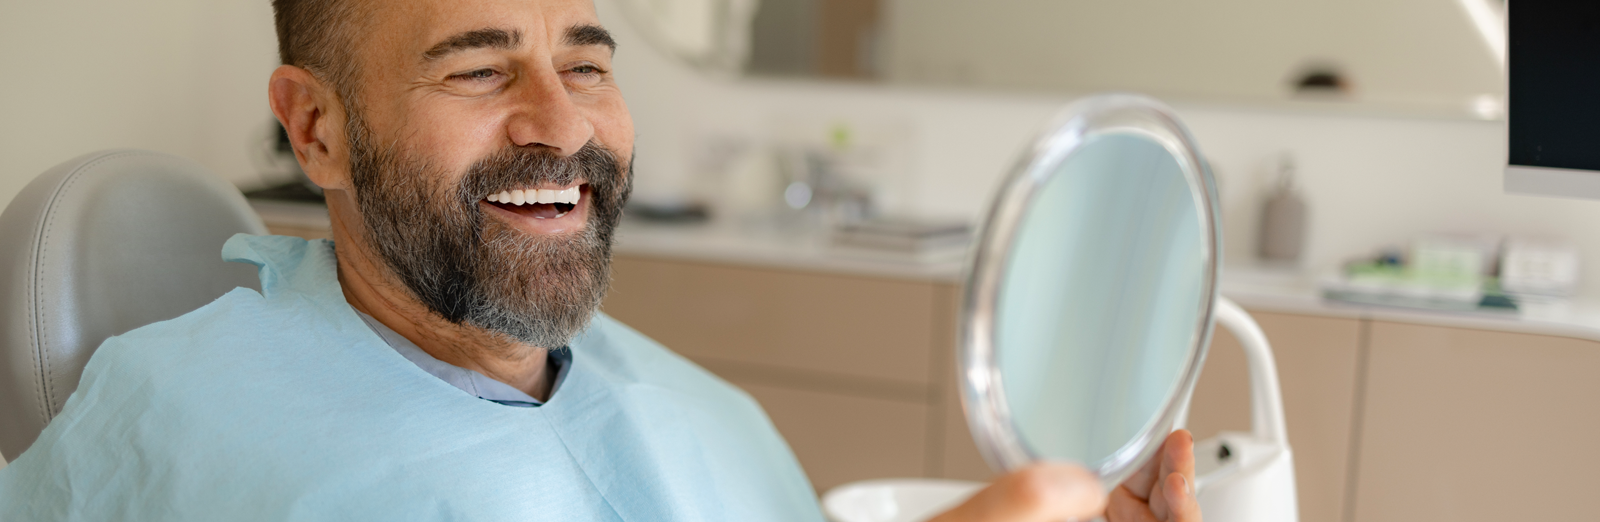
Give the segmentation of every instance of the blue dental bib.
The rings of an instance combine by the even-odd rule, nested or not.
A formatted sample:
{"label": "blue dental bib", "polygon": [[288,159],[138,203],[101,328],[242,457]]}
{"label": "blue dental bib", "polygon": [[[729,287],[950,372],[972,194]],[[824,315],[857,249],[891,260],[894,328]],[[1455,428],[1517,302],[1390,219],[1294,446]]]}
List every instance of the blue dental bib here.
{"label": "blue dental bib", "polygon": [[822,520],[813,492],[790,451],[756,403],[737,389],[603,314],[571,344],[572,362],[564,381],[546,404],[535,409],[503,406],[467,395],[402,358],[356,316],[339,289],[331,242],[239,235],[225,244],[224,258],[259,265],[263,292],[239,288],[197,311],[107,340],[91,358],[76,392],[31,448],[0,472],[0,520],[424,520],[703,521]]}

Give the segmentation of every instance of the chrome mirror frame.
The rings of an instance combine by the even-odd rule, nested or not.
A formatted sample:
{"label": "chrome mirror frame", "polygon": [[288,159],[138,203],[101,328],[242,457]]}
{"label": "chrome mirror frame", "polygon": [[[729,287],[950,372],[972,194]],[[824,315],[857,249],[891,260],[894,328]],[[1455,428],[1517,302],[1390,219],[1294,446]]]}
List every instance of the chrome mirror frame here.
{"label": "chrome mirror frame", "polygon": [[1220,217],[1214,180],[1193,139],[1169,107],[1149,97],[1129,94],[1109,94],[1086,98],[1068,105],[1037,138],[1004,180],[990,206],[979,236],[968,260],[960,321],[958,365],[963,407],[975,442],[989,465],[997,471],[1010,471],[1043,459],[1026,444],[1008,406],[996,352],[996,314],[1007,266],[1022,220],[1047,182],[1055,175],[1064,161],[1094,136],[1109,134],[1136,134],[1161,144],[1177,161],[1189,185],[1205,240],[1201,242],[1205,261],[1199,316],[1191,340],[1191,350],[1159,413],[1137,432],[1137,436],[1101,462],[1081,462],[1110,488],[1126,479],[1155,452],[1183,413],[1202,366],[1210,340],[1216,304],[1221,251]]}

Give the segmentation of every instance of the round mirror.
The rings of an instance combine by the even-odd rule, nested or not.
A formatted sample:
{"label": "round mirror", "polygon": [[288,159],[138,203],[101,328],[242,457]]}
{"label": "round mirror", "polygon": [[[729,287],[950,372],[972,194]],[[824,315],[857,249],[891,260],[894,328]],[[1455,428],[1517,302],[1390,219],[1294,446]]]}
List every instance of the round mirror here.
{"label": "round mirror", "polygon": [[1158,449],[1177,421],[1202,365],[1211,330],[1221,245],[1214,182],[1188,133],[1162,103],[1137,95],[1104,95],[1073,103],[1040,135],[1003,184],[990,209],[969,268],[962,321],[960,365],[964,404],[975,440],[992,467],[1005,472],[1038,460],[1078,462],[1096,473],[1109,488],[1121,482]]}

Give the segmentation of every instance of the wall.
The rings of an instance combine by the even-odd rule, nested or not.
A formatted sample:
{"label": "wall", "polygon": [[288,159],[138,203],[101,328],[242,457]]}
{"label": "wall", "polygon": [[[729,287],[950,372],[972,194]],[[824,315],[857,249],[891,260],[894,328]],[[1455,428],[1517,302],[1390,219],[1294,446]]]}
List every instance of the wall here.
{"label": "wall", "polygon": [[896,80],[926,83],[1093,90],[1111,88],[1227,99],[1283,99],[1289,92],[1290,79],[1311,63],[1336,63],[1350,80],[1357,98],[1372,101],[1454,103],[1459,111],[1476,95],[1504,93],[1499,67],[1457,0],[1345,0],[1334,2],[1279,0],[1109,0],[890,0],[886,29],[887,73]]}
{"label": "wall", "polygon": [[[0,86],[0,201],[7,201],[39,172],[72,156],[107,147],[144,147],[193,158],[235,183],[251,186],[263,183],[250,162],[249,145],[269,122],[264,83],[277,59],[267,0],[152,0],[134,3],[105,0],[59,0],[50,2],[9,2],[0,7],[0,65],[14,76]],[[1307,265],[1314,271],[1335,267],[1341,260],[1427,231],[1460,231],[1557,236],[1576,241],[1585,257],[1586,293],[1600,293],[1600,202],[1510,195],[1500,190],[1506,140],[1504,123],[1349,115],[1332,111],[1290,112],[1220,106],[1181,105],[1177,108],[1216,167],[1222,180],[1229,259],[1248,258],[1260,186],[1280,150],[1295,152],[1313,215]],[[739,81],[706,77],[680,66],[651,49],[616,11],[612,0],[599,0],[598,9],[620,39],[618,70],[638,127],[639,196],[668,197],[684,186],[696,140],[709,134],[764,135],[785,115],[902,121],[911,129],[912,164],[903,207],[913,213],[975,217],[1032,132],[1070,98],[818,83]]]}
{"label": "wall", "polygon": [[277,62],[270,7],[266,0],[143,0],[135,3],[105,0],[51,0],[0,3],[0,65],[9,77],[0,84],[0,201],[9,201],[27,182],[50,167],[77,155],[105,148],[130,147],[157,150],[195,159],[231,181],[248,185],[259,184],[247,148],[271,120],[265,97],[266,78]]}

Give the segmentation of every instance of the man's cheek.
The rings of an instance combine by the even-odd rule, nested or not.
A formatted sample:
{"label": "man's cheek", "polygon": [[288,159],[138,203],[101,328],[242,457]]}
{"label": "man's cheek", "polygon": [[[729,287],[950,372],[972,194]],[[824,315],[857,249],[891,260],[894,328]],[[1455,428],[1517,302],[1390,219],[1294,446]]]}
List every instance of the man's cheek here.
{"label": "man's cheek", "polygon": [[476,147],[471,147],[456,140],[430,140],[414,150],[419,151],[415,159],[429,166],[428,173],[439,178],[429,181],[437,186],[446,187],[459,187],[468,177],[468,173],[476,166],[479,161],[492,155],[492,151],[481,153],[475,153]]}

